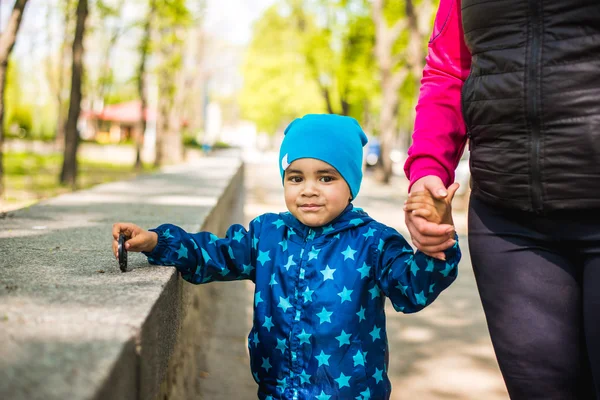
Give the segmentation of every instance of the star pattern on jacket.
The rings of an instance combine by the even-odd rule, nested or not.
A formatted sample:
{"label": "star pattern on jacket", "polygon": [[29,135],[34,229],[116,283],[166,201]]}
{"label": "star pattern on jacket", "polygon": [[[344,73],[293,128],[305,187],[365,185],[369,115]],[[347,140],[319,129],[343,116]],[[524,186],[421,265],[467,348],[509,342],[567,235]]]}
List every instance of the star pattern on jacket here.
{"label": "star pattern on jacket", "polygon": [[323,275],[323,279],[324,281],[329,280],[334,280],[333,275],[336,270],[329,267],[329,265],[327,265],[325,269],[321,271],[320,271]]}
{"label": "star pattern on jacket", "polygon": [[190,234],[173,225],[158,226],[159,243],[152,253],[146,254],[153,263],[176,266],[184,279],[197,284],[220,280],[250,279],[255,283],[254,304],[254,326],[248,337],[252,375],[260,387],[259,396],[261,400],[279,398],[292,399],[296,393],[304,393],[303,398],[329,399],[333,398],[364,399],[389,397],[390,384],[387,375],[386,353],[387,345],[384,311],[385,298],[389,298],[395,310],[402,312],[415,312],[430,304],[455,279],[460,253],[457,243],[445,253],[447,261],[437,260],[413,251],[406,241],[394,230],[371,219],[365,212],[351,206],[332,222],[320,228],[310,228],[303,225],[290,213],[264,214],[252,221],[248,230],[239,225],[232,225],[223,239],[207,232]]}

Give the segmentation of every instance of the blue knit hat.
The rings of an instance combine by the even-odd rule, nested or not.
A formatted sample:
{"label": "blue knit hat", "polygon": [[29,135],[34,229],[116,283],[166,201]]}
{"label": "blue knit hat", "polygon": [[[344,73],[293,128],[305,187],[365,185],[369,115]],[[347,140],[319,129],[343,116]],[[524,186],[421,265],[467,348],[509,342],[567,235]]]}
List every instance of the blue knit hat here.
{"label": "blue knit hat", "polygon": [[354,118],[330,114],[310,114],[295,120],[286,128],[280,150],[279,159],[279,167],[283,182],[285,169],[295,160],[303,158],[314,158],[325,162],[334,167],[347,182],[353,199],[355,199],[359,191],[362,179],[363,146],[367,143],[368,139],[358,123]]}

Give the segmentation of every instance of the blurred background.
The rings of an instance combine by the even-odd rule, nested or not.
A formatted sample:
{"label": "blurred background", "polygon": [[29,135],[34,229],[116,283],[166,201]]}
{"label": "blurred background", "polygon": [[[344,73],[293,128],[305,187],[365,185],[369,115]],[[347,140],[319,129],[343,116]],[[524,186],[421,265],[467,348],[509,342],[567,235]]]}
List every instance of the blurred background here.
{"label": "blurred background", "polygon": [[[110,180],[121,179],[165,165],[178,163],[220,148],[240,147],[248,157],[277,148],[284,127],[295,118],[308,113],[334,113],[356,117],[371,139],[365,151],[365,167],[384,185],[394,176],[404,177],[402,169],[410,138],[419,84],[437,3],[433,0],[61,0],[0,0],[0,119],[0,212],[20,207],[46,197]],[[468,172],[465,159],[459,168],[457,180],[467,189]]]}
{"label": "blurred background", "polygon": [[[275,166],[284,128],[294,119],[308,113],[333,113],[352,116],[360,122],[370,139],[365,151],[365,178],[358,202],[374,217],[406,234],[401,207],[408,191],[403,166],[409,146],[420,80],[438,0],[0,0],[0,225],[8,211],[28,206],[44,198],[110,181],[122,180],[234,148],[243,154],[246,164],[247,197],[245,207],[247,221],[262,213],[283,210],[281,181]],[[388,312],[389,342],[394,361],[389,373],[396,389],[393,399],[508,399],[495,359],[465,247],[464,268],[444,299],[412,317]],[[464,155],[456,172],[461,189],[454,203],[455,225],[462,238],[466,233],[465,203],[468,196],[468,154]],[[249,382],[246,357],[242,357],[238,372]],[[248,392],[253,397],[256,389],[251,383]],[[251,298],[253,289],[239,294]]]}

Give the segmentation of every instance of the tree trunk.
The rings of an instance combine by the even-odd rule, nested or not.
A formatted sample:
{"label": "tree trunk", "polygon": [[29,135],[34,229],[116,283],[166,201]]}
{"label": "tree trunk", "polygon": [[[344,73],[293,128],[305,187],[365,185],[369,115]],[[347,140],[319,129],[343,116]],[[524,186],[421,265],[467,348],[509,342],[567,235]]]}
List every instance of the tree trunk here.
{"label": "tree trunk", "polygon": [[4,31],[0,35],[0,195],[3,195],[4,191],[3,177],[4,173],[3,162],[4,124],[4,97],[6,82],[6,74],[8,66],[8,60],[14,46],[18,32],[21,23],[24,10],[28,0],[16,0]]}
{"label": "tree trunk", "polygon": [[[183,159],[183,146],[180,128],[181,113],[177,106],[178,101],[177,94],[181,95],[186,88],[180,88],[178,84],[180,77],[180,65],[177,61],[177,54],[182,51],[182,44],[176,41],[172,43],[165,42],[161,44],[160,51],[160,58],[162,65],[159,69],[158,80],[158,87],[159,91],[157,119],[155,165],[157,167],[164,165],[180,163]],[[161,38],[176,37],[181,37],[186,33],[182,31],[180,35],[173,33],[179,28],[176,26],[166,27],[160,30]]]}
{"label": "tree trunk", "polygon": [[156,168],[168,163],[166,151],[168,148],[168,137],[170,129],[169,116],[172,105],[172,100],[169,94],[172,90],[171,84],[171,75],[163,69],[158,77],[159,96],[158,98],[157,113],[155,153],[155,157],[154,164]]}
{"label": "tree trunk", "polygon": [[334,110],[333,109],[330,97],[329,91],[326,87],[322,86],[321,87],[321,92],[325,101],[328,113],[331,114],[335,114]]}
{"label": "tree trunk", "polygon": [[179,114],[174,110],[175,99],[174,98],[176,74],[172,71],[164,69],[159,76],[159,94],[157,120],[155,167],[172,164],[176,164],[182,161],[183,157],[183,147],[178,125],[177,123]]}
{"label": "tree trunk", "polygon": [[64,104],[64,98],[65,66],[68,54],[68,45],[67,38],[69,35],[69,31],[71,24],[71,0],[66,0],[65,5],[63,39],[58,66],[58,81],[55,95],[57,103],[57,121],[55,143],[57,150],[63,150],[65,138],[65,127]]}
{"label": "tree trunk", "polygon": [[399,104],[399,90],[400,86],[408,74],[407,70],[403,69],[393,74],[389,71],[383,71],[381,80],[382,88],[382,102],[380,118],[381,151],[380,164],[381,170],[379,176],[379,180],[383,183],[389,183],[392,175],[392,170],[391,151],[395,143],[397,134],[397,119]]}
{"label": "tree trunk", "polygon": [[140,46],[140,63],[138,67],[138,92],[140,99],[140,124],[141,130],[136,137],[136,158],[134,168],[136,170],[141,170],[143,166],[141,155],[147,123],[145,112],[147,108],[146,77],[146,62],[148,54],[152,27],[152,19],[154,16],[156,6],[154,0],[151,0],[149,6],[148,12],[144,27],[144,31]]}
{"label": "tree trunk", "polygon": [[376,31],[375,51],[380,70],[382,95],[382,101],[379,127],[381,138],[381,153],[379,170],[376,178],[383,183],[389,183],[392,173],[392,163],[390,155],[396,137],[397,119],[399,104],[399,89],[408,74],[407,68],[401,68],[394,72],[396,60],[392,53],[394,44],[405,26],[405,21],[401,20],[396,22],[394,26],[388,28],[383,11],[383,0],[373,0],[373,15]]}
{"label": "tree trunk", "polygon": [[70,99],[67,121],[65,127],[65,145],[63,163],[60,178],[60,183],[69,185],[74,188],[76,186],[77,172],[77,152],[79,141],[79,133],[77,128],[77,124],[81,109],[81,100],[82,96],[81,87],[83,75],[83,61],[84,51],[83,42],[85,30],[85,24],[88,13],[88,4],[87,0],[79,0],[76,13],[77,17],[75,35],[72,48],[72,73]]}

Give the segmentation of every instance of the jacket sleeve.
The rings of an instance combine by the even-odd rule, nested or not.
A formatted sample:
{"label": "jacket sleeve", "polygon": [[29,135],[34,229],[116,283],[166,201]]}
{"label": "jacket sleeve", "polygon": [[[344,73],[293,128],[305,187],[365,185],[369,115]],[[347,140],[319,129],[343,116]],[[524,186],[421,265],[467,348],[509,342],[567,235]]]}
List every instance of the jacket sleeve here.
{"label": "jacket sleeve", "polygon": [[382,234],[375,252],[376,256],[376,278],[379,288],[391,301],[395,310],[404,313],[414,313],[431,304],[456,278],[461,254],[458,244],[458,237],[455,237],[456,243],[445,251],[446,261],[431,258],[418,250],[415,254],[407,242],[398,232],[391,228],[387,228]]}
{"label": "jacket sleeve", "polygon": [[417,180],[428,175],[439,176],[447,187],[454,181],[454,172],[463,153],[466,141],[466,126],[462,115],[461,94],[463,84],[469,74],[471,63],[471,55],[464,41],[459,0],[441,0],[435,19],[433,32],[428,45],[428,52],[421,82],[420,93],[416,109],[416,116],[413,134],[413,143],[409,149],[404,169],[411,186]]}
{"label": "jacket sleeve", "polygon": [[189,233],[177,226],[169,224],[165,224],[150,230],[158,234],[158,244],[152,252],[145,254],[151,264],[175,266],[186,281],[196,284],[200,284],[215,281],[226,281],[246,279],[255,280],[255,245],[259,239],[254,235],[260,231],[259,226],[260,222],[256,219],[251,222],[248,231],[241,225],[231,225],[223,239],[209,232]]}

